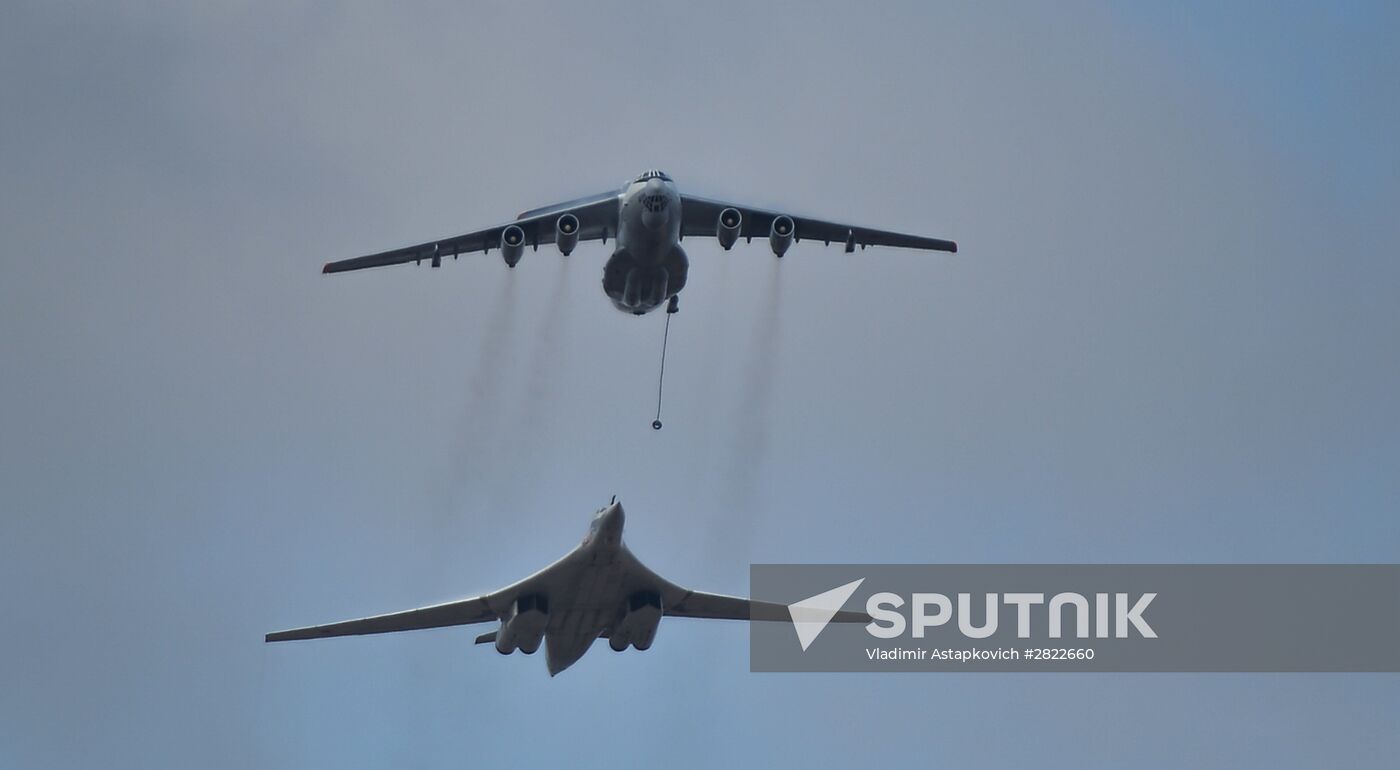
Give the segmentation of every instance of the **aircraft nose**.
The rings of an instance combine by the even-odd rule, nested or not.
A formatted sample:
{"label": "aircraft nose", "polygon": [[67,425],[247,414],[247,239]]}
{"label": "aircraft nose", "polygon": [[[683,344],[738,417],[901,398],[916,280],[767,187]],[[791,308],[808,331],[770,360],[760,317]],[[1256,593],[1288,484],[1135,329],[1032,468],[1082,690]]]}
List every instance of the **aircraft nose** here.
{"label": "aircraft nose", "polygon": [[604,524],[608,529],[620,530],[624,523],[625,519],[625,515],[621,504],[617,502],[613,502],[608,507],[603,514]]}
{"label": "aircraft nose", "polygon": [[625,516],[620,503],[613,502],[601,513],[599,531],[605,542],[615,544],[620,542]]}

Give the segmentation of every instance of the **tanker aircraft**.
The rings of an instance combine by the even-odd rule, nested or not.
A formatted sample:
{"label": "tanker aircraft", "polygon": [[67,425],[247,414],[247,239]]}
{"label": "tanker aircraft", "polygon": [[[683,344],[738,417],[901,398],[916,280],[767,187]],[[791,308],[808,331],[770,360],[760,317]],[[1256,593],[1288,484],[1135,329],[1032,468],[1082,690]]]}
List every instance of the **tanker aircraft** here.
{"label": "tanker aircraft", "polygon": [[740,239],[767,238],[772,252],[781,258],[793,244],[802,240],[844,244],[846,253],[871,245],[954,252],[958,249],[954,242],[796,216],[682,194],[668,175],[656,169],[646,171],[623,188],[525,212],[513,222],[447,238],[326,264],[323,273],[335,273],[411,262],[439,267],[443,258],[499,247],[504,263],[513,268],[520,261],[527,245],[533,250],[552,242],[565,257],[582,241],[614,239],[615,246],[603,272],[603,290],[619,310],[640,316],[668,303],[668,312],[676,312],[678,294],[686,285],[689,263],[680,241],[686,237],[715,237],[726,251]]}
{"label": "tanker aircraft", "polygon": [[[529,656],[545,645],[548,672],[553,676],[578,661],[598,638],[606,638],[614,651],[650,648],[662,616],[715,619],[788,621],[792,617],[788,606],[690,590],[665,580],[643,565],[622,542],[624,510],[615,499],[596,513],[581,544],[554,563],[524,580],[483,596],[401,612],[267,634],[266,642],[272,642],[426,629],[498,621],[499,628],[476,637],[476,644],[492,643],[501,655],[519,651]],[[872,622],[866,612],[836,611],[829,622]]]}

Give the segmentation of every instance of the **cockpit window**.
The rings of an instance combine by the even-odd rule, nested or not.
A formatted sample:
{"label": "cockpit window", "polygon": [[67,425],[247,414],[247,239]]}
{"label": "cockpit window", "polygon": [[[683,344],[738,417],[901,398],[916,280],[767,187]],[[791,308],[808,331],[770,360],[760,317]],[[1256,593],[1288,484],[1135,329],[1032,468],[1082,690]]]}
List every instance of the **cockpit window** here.
{"label": "cockpit window", "polygon": [[652,169],[645,172],[638,177],[634,181],[638,183],[644,182],[654,178],[658,178],[668,182],[672,181],[670,177],[662,171],[656,169]]}

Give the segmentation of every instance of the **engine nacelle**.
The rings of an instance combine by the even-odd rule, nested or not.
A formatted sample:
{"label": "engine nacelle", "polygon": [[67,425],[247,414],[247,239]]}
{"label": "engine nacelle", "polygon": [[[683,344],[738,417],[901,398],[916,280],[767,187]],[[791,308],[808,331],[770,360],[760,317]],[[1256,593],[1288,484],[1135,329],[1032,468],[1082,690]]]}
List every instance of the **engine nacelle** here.
{"label": "engine nacelle", "polygon": [[720,213],[717,224],[717,240],[724,250],[730,250],[739,238],[742,224],[742,213],[736,209],[731,207],[723,209]]}
{"label": "engine nacelle", "polygon": [[556,223],[556,243],[560,251],[564,256],[568,256],[575,248],[579,241],[580,224],[578,218],[570,213],[565,213],[559,217]]}
{"label": "engine nacelle", "polygon": [[512,606],[510,616],[502,619],[502,625],[496,636],[495,645],[498,652],[502,654],[509,654],[517,649],[528,655],[537,651],[542,641],[548,623],[548,606],[546,597],[542,595],[525,595],[517,598]]}
{"label": "engine nacelle", "polygon": [[773,252],[777,257],[781,258],[793,243],[795,227],[793,220],[785,215],[780,215],[773,220],[770,230],[769,240]]}
{"label": "engine nacelle", "polygon": [[655,592],[644,591],[632,594],[628,600],[625,614],[609,634],[609,645],[615,651],[623,651],[630,645],[639,650],[646,650],[652,645],[662,616],[661,597]]}
{"label": "engine nacelle", "polygon": [[523,254],[525,243],[525,233],[519,225],[509,225],[502,230],[500,246],[502,257],[508,267],[514,268],[519,262]]}

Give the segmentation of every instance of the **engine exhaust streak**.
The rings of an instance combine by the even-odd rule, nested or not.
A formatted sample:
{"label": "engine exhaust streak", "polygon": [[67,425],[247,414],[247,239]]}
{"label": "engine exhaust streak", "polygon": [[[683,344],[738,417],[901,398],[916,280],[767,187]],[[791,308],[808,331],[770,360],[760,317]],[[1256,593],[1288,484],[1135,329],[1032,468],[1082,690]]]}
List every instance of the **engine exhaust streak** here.
{"label": "engine exhaust streak", "polygon": [[517,271],[507,271],[503,289],[497,293],[489,312],[486,325],[481,334],[476,360],[468,375],[465,397],[457,432],[457,465],[454,469],[454,483],[468,485],[473,493],[490,492],[486,486],[491,476],[486,472],[491,468],[500,412],[495,408],[510,359],[509,352],[517,345],[519,309]]}
{"label": "engine exhaust streak", "polygon": [[713,542],[715,549],[747,557],[752,539],[753,522],[763,511],[759,484],[765,473],[770,433],[773,423],[772,407],[778,363],[782,313],[782,286],[779,260],[773,258],[764,288],[763,307],[757,324],[743,388],[739,398],[736,429],[729,454],[732,463],[728,475],[731,498],[726,508],[733,517],[728,525],[714,529],[725,534],[724,542]]}
{"label": "engine exhaust streak", "polygon": [[567,290],[570,278],[569,259],[560,259],[540,326],[535,331],[535,336],[525,375],[524,391],[513,406],[512,412],[521,415],[513,432],[520,438],[511,445],[514,453],[512,461],[537,455],[540,449],[551,444],[551,429],[560,399],[558,389],[564,354],[568,350],[564,343]]}

